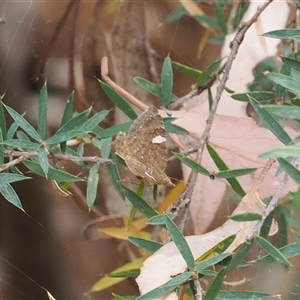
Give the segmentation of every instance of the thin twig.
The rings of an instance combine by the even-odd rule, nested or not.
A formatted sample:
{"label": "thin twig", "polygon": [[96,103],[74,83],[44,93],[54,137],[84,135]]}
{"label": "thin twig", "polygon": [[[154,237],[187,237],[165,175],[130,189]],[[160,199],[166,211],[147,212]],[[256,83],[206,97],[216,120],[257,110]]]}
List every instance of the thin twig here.
{"label": "thin twig", "polygon": [[[88,156],[82,157],[80,156],[78,157],[67,154],[55,153],[57,154],[51,153],[50,152],[49,157],[49,158],[67,161],[78,162],[95,162],[103,164],[107,164],[112,163],[112,159],[107,159],[101,158],[97,156]],[[4,156],[7,157],[23,157],[23,159],[25,159],[33,157],[38,157],[39,153],[36,151],[24,151],[6,150]]]}
{"label": "thin twig", "polygon": [[[254,22],[256,22],[259,16],[273,0],[270,0],[261,6],[250,20],[240,25],[240,27],[233,40],[230,44],[231,51],[225,64],[224,69],[224,73],[217,88],[217,92],[212,105],[208,118],[206,122],[207,123],[201,138],[198,144],[193,148],[185,152],[184,154],[189,154],[194,153],[198,151],[197,160],[200,164],[204,150],[205,145],[208,141],[210,132],[215,114],[222,94],[224,90],[229,77],[229,73],[233,64],[235,57],[247,31]],[[190,203],[196,182],[198,174],[197,172],[192,172],[191,177],[190,175],[189,185],[186,191],[174,206],[175,207],[187,202]]]}
{"label": "thin twig", "polygon": [[131,104],[143,111],[147,110],[148,106],[147,105],[143,103],[132,95],[119,86],[112,80],[110,78],[108,75],[108,59],[107,57],[103,57],[101,61],[101,74],[102,78],[108,85],[114,89],[121,95],[127,99]]}

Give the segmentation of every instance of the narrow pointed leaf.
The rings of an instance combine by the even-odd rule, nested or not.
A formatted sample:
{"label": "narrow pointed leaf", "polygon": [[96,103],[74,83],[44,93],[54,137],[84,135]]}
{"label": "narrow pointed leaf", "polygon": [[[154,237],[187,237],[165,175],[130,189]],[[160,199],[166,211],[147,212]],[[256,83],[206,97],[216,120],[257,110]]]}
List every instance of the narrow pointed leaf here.
{"label": "narrow pointed leaf", "polygon": [[161,243],[146,239],[143,238],[130,236],[129,238],[128,236],[128,240],[136,246],[142,249],[151,253],[153,253],[160,249],[163,245],[162,243]]}
{"label": "narrow pointed leaf", "polygon": [[137,114],[135,112],[124,98],[121,96],[109,86],[103,82],[99,80],[101,86],[104,91],[108,96],[114,103],[117,107],[121,109],[121,111],[125,114],[132,120],[136,119],[137,118]]}
{"label": "narrow pointed leaf", "polygon": [[261,118],[264,124],[280,141],[286,145],[292,142],[292,140],[290,137],[283,128],[274,118],[268,111],[261,107],[261,105],[255,99],[250,96],[249,95],[249,100],[255,110]]}
{"label": "narrow pointed leaf", "polygon": [[67,101],[64,111],[61,123],[61,127],[65,124],[72,118],[73,112],[73,106],[75,94],[74,90],[70,95]]}
{"label": "narrow pointed leaf", "polygon": [[264,153],[259,156],[261,158],[281,158],[296,157],[300,157],[300,146],[294,145],[290,145],[279,148],[276,148]]}
{"label": "narrow pointed leaf", "polygon": [[278,158],[277,160],[284,171],[298,184],[300,184],[300,171],[290,163],[286,160],[282,158]]}
{"label": "narrow pointed leaf", "polygon": [[0,96],[0,131],[2,132],[2,136],[3,140],[6,140],[7,138],[6,131],[7,133],[6,125],[6,121],[3,107],[3,103],[2,102],[3,96]]}
{"label": "narrow pointed leaf", "polygon": [[40,146],[38,143],[31,142],[27,140],[13,139],[9,140],[2,142],[6,145],[12,148],[20,148],[18,147],[28,150],[38,150]]}
{"label": "narrow pointed leaf", "polygon": [[155,210],[153,210],[151,206],[142,198],[140,197],[131,190],[126,187],[122,185],[122,189],[124,194],[130,203],[135,207],[144,215],[149,218],[150,218],[158,214]]}
{"label": "narrow pointed leaf", "polygon": [[134,82],[147,91],[153,95],[159,98],[162,98],[161,89],[162,88],[158,85],[148,80],[141,77],[136,76],[133,78]]}
{"label": "narrow pointed leaf", "polygon": [[8,112],[13,119],[18,125],[20,127],[33,139],[37,141],[41,141],[41,138],[37,131],[31,126],[25,118],[16,112],[16,111],[9,107],[5,105],[5,107]]}
{"label": "narrow pointed leaf", "polygon": [[101,122],[105,119],[109,112],[108,110],[103,110],[95,114],[88,120],[87,120],[83,126],[83,130],[86,131],[91,131],[96,127],[98,126],[100,122]]}
{"label": "narrow pointed leaf", "polygon": [[192,68],[177,62],[172,62],[172,65],[177,69],[183,73],[187,75],[192,77],[197,78],[202,74],[202,71]]}
{"label": "narrow pointed leaf", "polygon": [[173,79],[172,63],[170,58],[171,57],[167,56],[164,61],[161,76],[161,92],[163,105],[166,107],[169,105],[172,100]]}
{"label": "narrow pointed leaf", "polygon": [[223,268],[214,279],[210,285],[203,298],[203,300],[208,300],[215,299],[221,288],[223,283],[223,280],[226,274],[226,268]]}
{"label": "narrow pointed leaf", "polygon": [[300,42],[300,30],[298,29],[279,29],[281,30],[276,30],[265,33],[262,35],[265,37],[280,39],[286,40],[286,39],[290,40],[290,39]]}
{"label": "narrow pointed leaf", "polygon": [[230,263],[227,267],[227,274],[228,274],[233,270],[241,263],[243,259],[247,254],[251,248],[253,244],[253,238],[251,241],[247,241],[242,244],[238,249],[234,255]]}
{"label": "narrow pointed leaf", "polygon": [[[219,155],[213,147],[209,144],[207,144],[207,149],[211,157],[216,165],[220,171],[224,171],[228,170],[228,166],[226,164]],[[245,192],[236,178],[228,178],[226,179],[236,193],[242,197],[247,193]]]}
{"label": "narrow pointed leaf", "polygon": [[15,191],[9,183],[4,183],[0,181],[0,194],[2,194],[4,198],[17,207],[22,210],[23,210],[21,202],[16,192]]}
{"label": "narrow pointed leaf", "polygon": [[97,163],[95,163],[90,170],[89,173],[87,184],[87,196],[86,194],[87,199],[87,203],[88,207],[91,207],[94,203],[96,199],[97,195],[98,184],[99,180],[99,174],[98,172],[99,168],[99,164]]}
{"label": "narrow pointed leaf", "polygon": [[46,139],[45,143],[49,145],[53,145],[70,140],[85,133],[82,128],[81,130],[80,128],[78,129],[67,131],[57,133],[51,137],[47,139]]}
{"label": "narrow pointed leaf", "polygon": [[41,146],[39,149],[39,153],[38,157],[40,165],[44,173],[44,175],[47,179],[48,169],[49,171],[48,153],[46,148]]}
{"label": "narrow pointed leaf", "polygon": [[169,232],[172,239],[186,263],[189,269],[189,270],[193,271],[195,266],[195,263],[193,255],[190,248],[189,247],[187,242],[183,235],[179,229],[171,219],[166,214],[166,226]]}
{"label": "narrow pointed leaf", "polygon": [[220,291],[216,297],[215,299],[219,300],[254,300],[267,299],[271,299],[272,297],[272,295],[270,294],[253,291]]}
{"label": "narrow pointed leaf", "polygon": [[234,221],[238,222],[242,222],[255,221],[260,220],[262,219],[262,215],[260,214],[248,212],[248,213],[237,214],[229,216],[228,218]]}
{"label": "narrow pointed leaf", "polygon": [[136,300],[144,300],[155,299],[167,294],[171,292],[184,283],[192,276],[192,272],[186,272],[176,276],[170,280],[166,283],[160,286],[137,298]]}
{"label": "narrow pointed leaf", "polygon": [[2,182],[4,184],[11,183],[24,180],[27,179],[29,179],[29,177],[24,176],[20,174],[8,173],[0,173],[0,182]]}
{"label": "narrow pointed leaf", "polygon": [[265,109],[272,114],[281,118],[294,119],[299,120],[300,118],[300,107],[295,105],[265,105],[264,108]]}
{"label": "narrow pointed leaf", "polygon": [[231,98],[235,100],[245,102],[249,102],[249,100],[248,95],[249,95],[259,102],[262,102],[275,99],[275,93],[273,92],[259,91],[252,91],[254,92],[243,93],[239,93],[231,95]]}
{"label": "narrow pointed leaf", "polygon": [[201,272],[202,270],[215,265],[217,264],[226,258],[232,255],[231,253],[222,253],[215,256],[200,262],[201,263],[196,264],[195,270],[198,272]]}
{"label": "narrow pointed leaf", "polygon": [[[49,180],[63,181],[70,182],[75,182],[80,181],[82,180],[78,177],[71,174],[55,168],[49,167],[49,168],[47,176]],[[39,175],[45,177],[45,175],[40,165],[30,160],[24,160],[23,163],[28,169],[34,173]]]}
{"label": "narrow pointed leaf", "polygon": [[300,72],[300,61],[296,59],[289,57],[287,57],[281,56],[281,58],[283,61],[284,62],[288,64],[294,69]]}
{"label": "narrow pointed leaf", "polygon": [[195,161],[182,154],[178,153],[174,153],[177,158],[186,165],[196,172],[197,172],[204,175],[209,176],[210,174],[210,172],[206,169],[200,165]]}
{"label": "narrow pointed leaf", "polygon": [[47,125],[47,106],[48,98],[47,87],[47,83],[45,82],[40,92],[39,98],[38,115],[38,132],[41,137],[42,141],[46,139]]}
{"label": "narrow pointed leaf", "polygon": [[189,134],[189,132],[185,129],[179,126],[173,124],[172,121],[177,119],[175,118],[170,117],[166,118],[163,118],[163,122],[165,127],[166,132],[170,133],[181,134]]}
{"label": "narrow pointed leaf", "polygon": [[89,108],[84,111],[76,115],[71,119],[65,123],[62,127],[60,127],[57,131],[53,136],[53,137],[62,133],[65,133],[71,131],[79,130],[83,128],[83,126],[87,121],[91,111],[91,108]]}
{"label": "narrow pointed leaf", "polygon": [[256,171],[258,169],[256,168],[244,168],[246,169],[241,169],[227,170],[221,171],[215,174],[214,175],[215,178],[224,178],[228,179],[229,178],[233,178],[250,174]]}
{"label": "narrow pointed leaf", "polygon": [[293,78],[290,76],[285,75],[271,72],[272,73],[268,73],[266,76],[276,83],[280,85],[293,92],[300,98],[300,88],[298,79]]}
{"label": "narrow pointed leaf", "polygon": [[280,251],[267,240],[261,237],[257,236],[256,238],[255,236],[255,241],[271,256],[277,261],[287,266],[291,266],[290,262],[287,259]]}
{"label": "narrow pointed leaf", "polygon": [[122,185],[120,184],[121,180],[118,168],[117,167],[113,162],[112,164],[108,164],[106,165],[108,172],[109,175],[112,183],[116,191],[120,197],[121,199],[125,200],[125,195],[122,188]]}

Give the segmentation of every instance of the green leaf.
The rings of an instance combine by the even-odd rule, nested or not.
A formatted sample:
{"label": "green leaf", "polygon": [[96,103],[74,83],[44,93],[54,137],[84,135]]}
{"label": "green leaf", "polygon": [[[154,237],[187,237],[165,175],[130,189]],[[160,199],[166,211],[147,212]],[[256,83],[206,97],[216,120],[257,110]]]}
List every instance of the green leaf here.
{"label": "green leaf", "polygon": [[294,119],[299,120],[300,118],[300,107],[295,105],[264,105],[264,109],[265,109],[272,114],[281,118]]}
{"label": "green leaf", "polygon": [[135,76],[133,79],[134,82],[147,91],[153,95],[159,98],[162,98],[161,87],[158,85],[148,80],[141,77]]}
{"label": "green leaf", "polygon": [[206,82],[209,78],[211,76],[217,71],[223,58],[222,58],[215,61],[208,66],[204,69],[202,75],[199,76],[198,80],[197,85],[200,86]]}
{"label": "green leaf", "polygon": [[174,243],[185,261],[189,269],[189,270],[193,271],[195,267],[195,263],[193,255],[186,240],[183,235],[179,229],[167,214],[166,217],[166,226]]}
{"label": "green leaf", "polygon": [[226,258],[232,255],[230,254],[232,253],[222,253],[217,255],[200,262],[196,264],[195,269],[197,272],[201,273],[202,271],[203,270],[207,268],[215,265],[222,261]]}
{"label": "green leaf", "polygon": [[42,146],[39,149],[39,153],[38,157],[40,165],[44,173],[44,175],[47,179],[48,169],[49,171],[48,153],[46,148]]}
{"label": "green leaf", "polygon": [[121,199],[125,200],[125,195],[122,188],[122,185],[120,184],[121,180],[119,172],[117,167],[113,162],[112,164],[108,164],[106,165],[108,172],[109,175],[112,183],[116,191],[120,197]]}
{"label": "green leaf", "polygon": [[127,132],[129,129],[132,123],[133,122],[129,122],[127,123],[119,124],[111,127],[102,131],[100,134],[97,134],[98,137],[102,139],[111,137],[118,134],[120,132]]}
{"label": "green leaf", "polygon": [[219,24],[221,30],[223,34],[223,35],[227,35],[228,31],[227,25],[227,21],[225,13],[224,7],[223,7],[217,3],[216,4],[216,18]]}
{"label": "green leaf", "polygon": [[167,16],[166,21],[170,23],[178,20],[183,16],[187,14],[187,12],[184,8],[183,6],[180,6],[176,8]]}
{"label": "green leaf", "polygon": [[140,273],[140,269],[129,269],[131,270],[126,270],[118,272],[113,272],[108,274],[107,276],[109,277],[120,278],[120,277],[123,278],[137,277]]}
{"label": "green leaf", "polygon": [[16,112],[16,111],[9,107],[3,104],[10,115],[13,119],[18,125],[20,127],[32,138],[37,141],[41,141],[41,138],[37,131],[24,119],[25,118]]}
{"label": "green leaf", "polygon": [[203,72],[197,69],[192,68],[177,62],[172,62],[172,65],[181,72],[187,75],[195,78],[199,78],[199,77],[202,73]]}
{"label": "green leaf", "polygon": [[38,132],[42,140],[44,140],[46,139],[47,127],[47,106],[48,98],[47,87],[47,83],[45,82],[40,92],[39,98],[38,115]]}
{"label": "green leaf", "polygon": [[166,132],[170,133],[181,134],[189,134],[189,132],[185,129],[179,126],[175,125],[171,123],[172,121],[176,120],[176,118],[168,117],[167,118],[163,118],[163,121]]}
{"label": "green leaf", "polygon": [[251,241],[247,241],[242,244],[238,249],[234,255],[230,263],[227,267],[227,274],[228,274],[233,270],[241,263],[243,259],[247,254],[251,248],[254,240],[252,239]]}
{"label": "green leaf", "polygon": [[128,239],[130,242],[141,249],[142,249],[151,253],[153,253],[160,249],[163,245],[162,243],[157,242],[150,240],[138,237],[129,236]]}
{"label": "green leaf", "polygon": [[[209,144],[207,144],[207,149],[211,157],[216,165],[220,171],[224,171],[228,170],[228,168],[226,164],[219,155],[213,147]],[[236,193],[242,197],[243,197],[246,193],[241,186],[236,178],[226,178],[227,181],[231,186]]]}
{"label": "green leaf", "polygon": [[281,30],[276,30],[265,33],[262,36],[266,37],[279,39],[286,40],[288,39],[289,40],[291,39],[297,41],[295,42],[300,42],[300,30],[298,29],[279,29]]}
{"label": "green leaf", "polygon": [[260,155],[259,157],[262,158],[281,158],[296,157],[300,157],[300,146],[294,145],[290,145],[282,147],[273,149]]}
{"label": "green leaf", "polygon": [[14,123],[12,124],[7,132],[7,139],[12,139],[18,128],[19,127],[17,123],[16,122],[12,122]]}
{"label": "green leaf", "polygon": [[216,297],[215,299],[226,300],[252,300],[257,299],[257,300],[261,299],[272,298],[272,295],[270,294],[253,291],[220,291]]}
{"label": "green leaf", "polygon": [[248,212],[249,213],[244,213],[232,215],[228,217],[230,219],[234,221],[239,222],[255,221],[260,220],[262,219],[262,215],[260,214]]}
{"label": "green leaf", "polygon": [[2,103],[3,96],[0,96],[0,131],[2,132],[2,136],[3,140],[6,140],[7,139],[6,130],[7,132],[6,126],[6,122],[3,106],[3,101]]}
{"label": "green leaf", "polygon": [[185,272],[174,277],[166,283],[150,291],[143,295],[139,296],[136,300],[144,300],[155,299],[167,294],[171,292],[181,285],[182,284],[189,280],[189,279],[192,275],[192,272]]}
{"label": "green leaf", "polygon": [[[288,259],[300,254],[300,247],[299,243],[293,243],[288,245],[287,245],[278,249],[282,254],[284,257]],[[276,259],[272,256],[268,254],[255,260],[256,262],[263,263],[270,263],[276,261]]]}
{"label": "green leaf", "polygon": [[87,199],[87,203],[88,207],[92,207],[95,201],[97,196],[97,192],[99,179],[99,174],[98,172],[99,168],[99,164],[97,163],[95,163],[90,170],[89,173],[87,184],[87,191],[86,195]]}
{"label": "green leaf", "polygon": [[148,224],[151,225],[165,225],[166,223],[167,216],[173,220],[175,217],[175,215],[170,213],[166,214],[160,214],[150,218],[148,221]]}
{"label": "green leaf", "polygon": [[21,181],[27,179],[29,179],[30,178],[20,174],[6,173],[0,173],[0,182],[2,182],[4,184],[12,183],[14,182]]}
{"label": "green leaf", "polygon": [[290,262],[287,259],[280,251],[267,240],[261,237],[257,236],[256,235],[255,240],[270,256],[271,256],[277,261],[287,266],[291,266]]}
{"label": "green leaf", "polygon": [[89,119],[84,123],[82,127],[84,131],[91,132],[92,132],[94,128],[98,126],[99,123],[105,119],[109,112],[108,110],[103,110],[95,114]]}
{"label": "green leaf", "polygon": [[4,162],[4,149],[5,151],[4,147],[3,138],[2,132],[0,127],[0,167]]}
{"label": "green leaf", "polygon": [[155,210],[153,210],[151,206],[142,198],[140,197],[131,190],[126,187],[122,185],[122,189],[125,196],[132,205],[139,211],[144,215],[149,218],[150,218],[158,214]]}
{"label": "green leaf", "polygon": [[50,138],[54,138],[57,135],[64,133],[68,133],[70,131],[82,130],[83,126],[87,121],[91,111],[91,108],[89,108],[84,111],[76,115],[71,119],[67,121],[64,125],[57,130],[57,132]]}
{"label": "green leaf", "polygon": [[231,98],[235,100],[245,102],[249,102],[249,100],[248,95],[249,95],[253,98],[259,102],[263,102],[275,99],[275,94],[274,92],[270,92],[262,91],[263,92],[257,91],[252,91],[254,92],[243,93],[239,93],[231,95]]}
{"label": "green leaf", "polygon": [[108,138],[102,139],[101,142],[102,140],[101,153],[101,157],[104,158],[109,158],[111,152],[112,142],[112,137],[110,137]]}
{"label": "green leaf", "polygon": [[[73,91],[70,95],[67,101],[64,111],[63,116],[62,118],[60,127],[61,127],[65,124],[72,118],[73,112],[73,107],[75,92]],[[66,150],[66,146],[67,148],[66,142],[62,142],[60,146],[61,150],[64,153]]]}
{"label": "green leaf", "polygon": [[[280,98],[284,97],[284,96],[286,92],[286,88],[285,88],[282,86],[277,84],[275,90],[275,96],[276,98]],[[281,74],[285,75],[290,76],[291,72],[291,66],[289,64],[285,63],[283,63],[280,70],[280,74]]]}
{"label": "green leaf", "polygon": [[210,174],[210,172],[206,169],[200,165],[195,161],[180,153],[174,153],[175,156],[182,162],[196,172],[197,172],[206,176],[209,176]]}
{"label": "green leaf", "polygon": [[[80,181],[82,180],[78,177],[66,172],[62,171],[58,169],[53,168],[50,166],[48,171],[47,178],[50,180],[62,181],[71,182],[75,182]],[[23,163],[30,171],[41,176],[45,177],[45,175],[40,165],[30,160],[24,160]]]}
{"label": "green leaf", "polygon": [[61,123],[61,127],[67,123],[72,117],[73,113],[73,106],[75,94],[74,90],[70,95],[67,101],[64,111]]}
{"label": "green leaf", "polygon": [[121,96],[114,90],[109,86],[103,82],[99,80],[101,86],[104,91],[107,95],[114,103],[117,107],[121,109],[121,111],[125,114],[131,119],[133,120],[137,118],[137,114],[135,112],[123,97]]}
{"label": "green leaf", "polygon": [[7,140],[2,143],[12,148],[22,148],[28,150],[38,150],[40,146],[38,143],[34,143],[29,141],[17,139],[10,139],[12,140]]}
{"label": "green leaf", "polygon": [[81,129],[77,129],[73,130],[67,131],[57,133],[51,137],[45,140],[45,143],[48,145],[52,145],[59,144],[59,143],[67,141],[81,135],[85,133],[86,132]]}
{"label": "green leaf", "polygon": [[283,143],[286,145],[292,142],[292,140],[289,135],[285,132],[282,126],[276,121],[272,115],[259,104],[255,99],[250,96],[249,95],[249,100],[253,107],[256,112],[257,112],[265,126]]}
{"label": "green leaf", "polygon": [[288,57],[281,56],[281,58],[283,61],[284,62],[288,64],[294,69],[300,72],[300,61],[296,59]]}
{"label": "green leaf", "polygon": [[296,94],[299,99],[300,97],[300,88],[298,79],[295,79],[290,76],[285,75],[276,73],[269,72],[266,76],[276,83],[284,87],[289,90],[290,90]]}
{"label": "green leaf", "polygon": [[215,299],[221,288],[223,283],[223,280],[226,274],[226,268],[223,268],[214,279],[211,283],[206,292],[203,298],[203,300],[208,300]]}
{"label": "green leaf", "polygon": [[258,169],[256,168],[244,168],[246,169],[241,169],[227,170],[221,171],[215,174],[213,174],[215,178],[224,178],[228,179],[229,178],[233,178],[250,174],[256,171]]}
{"label": "green leaf", "polygon": [[161,92],[163,105],[166,107],[169,105],[172,100],[173,77],[172,64],[171,60],[169,56],[167,56],[164,61],[162,69],[161,78]]}
{"label": "green leaf", "polygon": [[298,184],[300,184],[300,171],[296,168],[290,163],[284,159],[282,158],[278,158],[277,160],[284,171]]}
{"label": "green leaf", "polygon": [[10,184],[9,183],[5,183],[0,181],[0,192],[6,200],[14,205],[20,209],[23,210],[21,202],[17,194]]}

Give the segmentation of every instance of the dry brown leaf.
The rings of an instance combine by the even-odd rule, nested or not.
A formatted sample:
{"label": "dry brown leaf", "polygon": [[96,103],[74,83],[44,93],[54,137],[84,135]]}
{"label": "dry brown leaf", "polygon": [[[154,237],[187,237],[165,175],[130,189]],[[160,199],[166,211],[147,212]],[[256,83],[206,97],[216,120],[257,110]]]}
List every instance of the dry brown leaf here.
{"label": "dry brown leaf", "polygon": [[[164,246],[147,259],[145,261],[141,269],[141,273],[137,279],[137,281],[141,294],[144,294],[170,280],[174,275],[179,274],[185,271],[187,267],[186,264],[174,243],[170,242]],[[216,245],[225,238],[236,233],[237,237],[225,252],[231,253],[251,236],[258,221],[246,222],[236,222],[229,219],[223,225],[212,231],[201,235],[189,236],[185,238],[190,248],[195,259],[199,257]],[[265,204],[260,199],[258,193],[259,184],[256,184],[249,193],[244,196],[243,200],[239,203],[238,207],[234,210],[233,215],[236,214],[251,212],[262,214],[265,208]],[[172,293],[158,299],[178,299],[176,293]],[[273,222],[271,229],[270,234],[274,234],[277,230],[277,225]]]}

